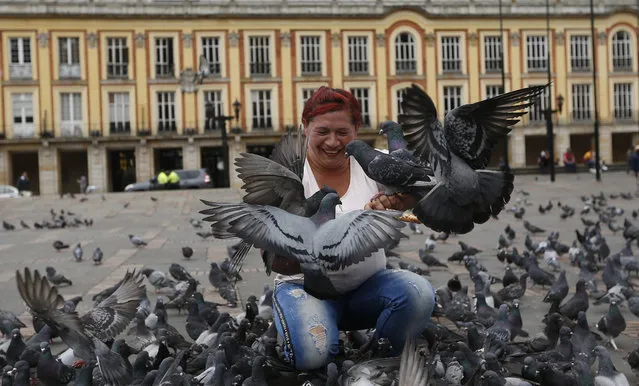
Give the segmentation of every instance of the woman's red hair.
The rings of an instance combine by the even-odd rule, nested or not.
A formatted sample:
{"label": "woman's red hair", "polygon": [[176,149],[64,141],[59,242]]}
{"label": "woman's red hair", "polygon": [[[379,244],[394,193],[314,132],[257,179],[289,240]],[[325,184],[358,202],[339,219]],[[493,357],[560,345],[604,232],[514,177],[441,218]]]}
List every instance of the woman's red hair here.
{"label": "woman's red hair", "polygon": [[306,126],[317,116],[336,111],[347,111],[351,114],[353,123],[356,127],[360,127],[362,122],[361,104],[350,92],[342,89],[332,88],[322,86],[312,94],[310,98],[305,102],[302,117],[302,123]]}

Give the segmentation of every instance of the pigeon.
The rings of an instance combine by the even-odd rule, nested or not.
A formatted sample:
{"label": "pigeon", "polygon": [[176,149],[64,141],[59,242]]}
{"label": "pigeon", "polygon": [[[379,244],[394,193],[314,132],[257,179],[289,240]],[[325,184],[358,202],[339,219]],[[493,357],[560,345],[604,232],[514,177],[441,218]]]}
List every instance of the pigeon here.
{"label": "pigeon", "polygon": [[23,229],[30,229],[30,227],[24,220],[20,220],[20,225],[21,225]]}
{"label": "pigeon", "polygon": [[618,302],[616,300],[612,300],[610,304],[608,312],[601,317],[599,321],[595,326],[597,329],[609,338],[611,344],[616,351],[618,348],[614,340],[614,338],[618,337],[620,333],[624,331],[626,327],[626,322],[619,308]]}
{"label": "pigeon", "polygon": [[209,216],[202,220],[212,222],[211,227],[217,238],[239,237],[257,247],[272,251],[279,256],[296,259],[299,263],[304,274],[304,287],[308,293],[320,299],[335,298],[339,295],[326,273],[330,271],[338,271],[343,268],[360,262],[377,250],[408,236],[398,230],[406,226],[404,222],[397,219],[403,213],[395,211],[354,210],[335,218],[335,208],[340,202],[338,195],[334,193],[328,193],[322,200],[316,214],[309,218],[294,215],[276,207],[241,204],[216,203],[203,200],[201,201],[212,208],[199,212]]}
{"label": "pigeon", "polygon": [[156,197],[152,196],[150,196],[151,201],[156,202],[158,199]]}
{"label": "pigeon", "polygon": [[576,285],[576,291],[572,298],[565,303],[559,307],[559,313],[564,316],[568,318],[573,320],[577,319],[579,311],[586,311],[589,307],[589,303],[588,296],[585,289],[585,281],[579,280]]}
{"label": "pigeon", "polygon": [[140,238],[131,234],[128,235],[130,241],[134,246],[139,247],[145,246],[148,244]]}
{"label": "pigeon", "polygon": [[[394,152],[387,154],[373,148],[367,143],[362,140],[355,139],[346,145],[345,150],[345,156],[348,157],[352,156],[360,165],[367,176],[385,187],[389,190],[380,194],[385,194],[389,195],[399,193],[409,192],[424,195],[423,188],[429,188],[434,185],[428,184],[431,180],[432,171],[420,164],[417,159],[409,159],[413,156],[408,152],[409,160],[403,155],[398,158]],[[388,124],[386,121],[380,125]]]}
{"label": "pigeon", "polygon": [[426,251],[428,251],[429,252],[434,250],[436,245],[436,239],[434,234],[430,234],[425,240],[424,246]]}
{"label": "pigeon", "polygon": [[611,359],[610,354],[603,346],[595,346],[594,352],[599,361],[597,373],[595,380],[595,385],[616,386],[628,386],[630,385],[625,375],[616,369]]}
{"label": "pigeon", "polygon": [[169,272],[172,277],[178,281],[189,281],[189,279],[193,279],[193,278],[189,272],[182,266],[181,265],[176,263],[172,263],[169,268]]}
{"label": "pigeon", "polygon": [[58,240],[57,240],[53,242],[53,246],[56,250],[58,252],[63,249],[65,249],[69,248],[69,246],[68,244],[64,244],[62,241]]}
{"label": "pigeon", "polygon": [[99,247],[95,249],[93,253],[92,259],[95,265],[100,265],[102,261],[103,256],[103,252],[102,251]]}
{"label": "pigeon", "polygon": [[150,268],[146,268],[140,271],[156,289],[156,291],[160,289],[167,288],[175,288],[175,283],[171,280],[167,278],[164,272],[156,270]]}
{"label": "pigeon", "polygon": [[[237,167],[238,177],[245,183],[242,187],[247,193],[243,198],[244,203],[252,205],[264,205],[277,207],[295,215],[309,217],[317,212],[322,198],[329,193],[337,193],[334,189],[325,186],[307,199],[302,184],[308,139],[304,137],[302,127],[299,127],[296,139],[291,132],[284,136],[274,149],[270,159],[251,153],[241,153],[234,163]],[[231,259],[231,270],[235,273],[240,272],[245,258],[252,246],[244,241],[239,245]],[[262,255],[267,275],[271,275],[271,266],[275,256],[271,251],[265,251]]]}
{"label": "pigeon", "polygon": [[509,240],[514,240],[516,236],[516,234],[514,230],[509,226],[511,225],[507,225],[504,231],[507,236]]}
{"label": "pigeon", "polygon": [[184,258],[188,260],[189,259],[191,258],[193,254],[193,250],[191,247],[185,246],[186,247],[182,247],[182,254]]}
{"label": "pigeon", "polygon": [[8,231],[12,231],[15,230],[15,225],[8,223],[7,221],[3,221],[3,228]]}
{"label": "pigeon", "polygon": [[505,273],[502,279],[502,283],[503,287],[507,287],[508,285],[513,284],[519,282],[519,280],[515,274],[513,272],[511,267],[510,266],[506,266],[505,271]]}
{"label": "pigeon", "polygon": [[531,224],[526,220],[524,220],[523,223],[525,229],[534,234],[539,233],[543,233],[546,231],[545,230],[541,228]]}
{"label": "pigeon", "polygon": [[66,385],[75,378],[75,372],[73,368],[69,367],[58,361],[52,356],[48,342],[43,342],[40,344],[41,354],[38,362],[37,369],[38,378],[46,385]]}
{"label": "pigeon", "polygon": [[418,251],[418,254],[421,261],[423,263],[429,267],[442,267],[446,268],[449,267],[445,264],[441,262],[435,257],[432,255],[428,253],[423,249],[420,248]]}
{"label": "pigeon", "polygon": [[417,224],[411,222],[409,223],[408,224],[410,230],[411,230],[413,234],[417,234],[421,235],[424,233]]}
{"label": "pigeon", "polygon": [[73,255],[76,262],[78,262],[82,261],[83,253],[83,251],[80,243],[78,243],[74,249],[73,251]]}
{"label": "pigeon", "polygon": [[424,163],[428,162],[434,171],[433,189],[415,205],[413,212],[422,223],[434,230],[464,234],[470,232],[476,224],[481,224],[498,215],[507,203],[514,188],[513,184],[514,176],[509,172],[482,170],[488,165],[491,153],[497,142],[508,134],[511,126],[519,122],[517,118],[526,113],[526,109],[531,105],[527,100],[532,100],[544,90],[545,86],[532,87],[507,93],[484,101],[455,108],[446,114],[444,125],[439,122],[435,105],[429,96],[418,86],[414,84],[403,94],[402,107],[403,113],[399,117],[409,149]]}
{"label": "pigeon", "polygon": [[127,272],[118,289],[109,297],[101,302],[80,318],[76,312],[70,314],[59,312],[58,308],[64,304],[64,300],[58,293],[57,289],[51,286],[36,270],[32,273],[29,268],[25,268],[23,272],[17,271],[16,276],[18,291],[32,314],[44,320],[47,324],[56,326],[61,338],[73,351],[74,355],[89,363],[93,363],[97,361],[102,378],[105,382],[114,385],[129,385],[132,374],[128,371],[123,358],[120,354],[110,350],[103,342],[116,336],[123,331],[135,314],[137,306],[145,292],[139,273]]}
{"label": "pigeon", "polygon": [[497,294],[502,301],[509,302],[516,299],[520,299],[525,293],[526,289],[526,281],[528,277],[528,273],[524,273],[519,279],[519,281],[506,286],[498,291]]}
{"label": "pigeon", "polygon": [[57,286],[64,284],[68,284],[70,286],[72,285],[72,281],[68,279],[63,275],[60,274],[56,272],[55,268],[49,266],[45,268],[46,273],[46,277],[49,282],[54,285]]}
{"label": "pigeon", "polygon": [[500,234],[499,238],[498,239],[498,249],[502,249],[507,248],[511,246],[511,242],[506,239],[503,234]]}
{"label": "pigeon", "polygon": [[566,277],[566,272],[562,270],[559,274],[558,278],[554,282],[546,295],[542,301],[546,303],[551,303],[560,304],[562,300],[566,297],[569,291],[569,286]]}

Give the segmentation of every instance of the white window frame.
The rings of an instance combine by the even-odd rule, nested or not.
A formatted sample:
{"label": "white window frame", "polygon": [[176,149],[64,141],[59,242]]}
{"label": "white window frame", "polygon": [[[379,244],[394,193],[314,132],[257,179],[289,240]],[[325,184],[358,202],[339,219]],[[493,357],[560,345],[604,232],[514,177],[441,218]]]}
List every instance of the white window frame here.
{"label": "white window frame", "polygon": [[611,42],[611,51],[613,72],[623,72],[632,71],[633,67],[633,48],[632,39],[629,33],[625,30],[618,30],[613,34]]}
{"label": "white window frame", "polygon": [[[10,65],[31,65],[32,61],[31,48],[31,41],[30,37],[9,37],[10,55]],[[17,57],[17,62],[14,57],[14,52]],[[25,49],[25,42],[27,47]]]}
{"label": "white window frame", "polygon": [[[12,130],[14,138],[29,138],[35,136],[34,111],[33,93],[28,92],[26,93],[11,93],[11,99],[12,105],[11,109],[12,113]],[[20,118],[20,122],[16,122],[16,118]],[[30,123],[28,121],[30,117]]]}
{"label": "white window frame", "polygon": [[633,120],[633,83],[628,82],[613,83],[613,115],[616,120]]}
{"label": "white window frame", "polygon": [[176,54],[174,37],[170,36],[158,36],[154,38],[155,40],[155,74],[157,78],[171,78],[175,77],[176,64],[175,55]]}
{"label": "white window frame", "polygon": [[572,72],[581,72],[590,71],[591,67],[591,44],[590,35],[579,34],[579,35],[570,35],[570,67]]}
{"label": "white window frame", "polygon": [[254,89],[250,91],[251,109],[251,130],[261,130],[265,131],[274,129],[273,102],[273,91],[269,89]]}
{"label": "white window frame", "polygon": [[347,59],[348,73],[350,75],[370,75],[369,43],[370,45],[369,36],[365,35],[351,35],[346,37],[347,43],[347,49],[348,55]]}
{"label": "white window frame", "polygon": [[82,93],[78,92],[60,92],[60,114],[61,132],[62,136],[82,136],[83,116]]}
{"label": "white window frame", "polygon": [[109,116],[109,122],[110,134],[115,134],[130,133],[131,129],[131,119],[130,108],[131,110],[130,96],[130,92],[108,92]]}
{"label": "white window frame", "polygon": [[395,43],[395,74],[417,74],[416,40],[413,34],[407,31],[402,31],[396,35],[394,43]]}
{"label": "white window frame", "polygon": [[372,101],[372,96],[371,91],[369,87],[351,87],[350,91],[356,99],[360,102],[361,108],[362,123],[362,127],[371,127],[372,117],[372,107],[371,109]]}
{"label": "white window frame", "polygon": [[571,114],[573,121],[588,121],[592,119],[592,89],[591,84],[585,83],[584,84],[576,83],[571,85],[572,110]]}
{"label": "white window frame", "polygon": [[403,97],[406,91],[409,87],[404,87],[402,88],[398,88],[395,92],[395,99],[397,116],[396,118],[401,114],[403,114],[402,101],[403,103]]}
{"label": "white window frame", "polygon": [[216,117],[225,115],[224,110],[223,96],[223,91],[218,89],[213,90],[203,90],[204,105],[205,115],[204,132],[209,132],[218,129],[219,121],[214,121],[210,123],[206,121],[206,110],[208,102],[212,102],[215,112]]}
{"label": "white window frame", "polygon": [[249,72],[251,77],[268,77],[272,75],[273,67],[273,63],[271,59],[271,48],[272,40],[270,35],[253,35],[249,37]]}
{"label": "white window frame", "polygon": [[494,73],[501,72],[503,63],[502,62],[503,51],[502,50],[502,36],[496,35],[486,35],[483,40],[484,46],[484,68],[486,73]]}
{"label": "white window frame", "polygon": [[205,56],[209,63],[209,67],[210,75],[219,77],[222,73],[221,41],[221,38],[218,36],[202,36],[201,39],[202,54]]}
{"label": "white window frame", "polygon": [[317,76],[322,74],[323,68],[321,48],[322,40],[321,36],[317,35],[300,35],[300,74],[303,76],[308,75]]}
{"label": "white window frame", "polygon": [[443,98],[443,112],[445,117],[449,111],[462,105],[462,101],[463,87],[459,85],[447,85],[443,86],[443,90],[442,94]]}
{"label": "white window frame", "polygon": [[526,56],[527,72],[540,72],[547,71],[549,65],[548,60],[548,41],[546,35],[528,35],[526,38],[526,50],[527,54]]}
{"label": "white window frame", "polygon": [[[62,65],[80,65],[80,39],[77,37],[58,37],[59,51],[59,63]],[[67,60],[63,60],[64,57]]]}
{"label": "white window frame", "polygon": [[128,78],[129,56],[129,49],[127,45],[127,37],[107,37],[106,41],[107,47],[107,78]]}
{"label": "white window frame", "polygon": [[[176,98],[176,93],[173,91],[156,91],[156,99],[157,103],[156,107],[157,111],[157,119],[156,124],[158,133],[173,133],[177,131],[177,120],[176,115],[177,111]],[[161,124],[163,127],[161,130]]]}
{"label": "white window frame", "polygon": [[503,90],[502,85],[489,84],[491,85],[485,85],[485,98],[488,99],[493,98],[502,94],[503,94]]}
{"label": "white window frame", "polygon": [[441,45],[442,59],[441,64],[443,73],[462,73],[461,38],[462,37],[454,35],[444,35],[440,37]]}
{"label": "white window frame", "polygon": [[[530,107],[529,113],[527,115],[529,122],[537,124],[546,121],[545,112],[548,101],[548,87],[544,87],[544,88],[539,97]],[[530,87],[544,86],[542,83],[537,85],[527,85]]]}

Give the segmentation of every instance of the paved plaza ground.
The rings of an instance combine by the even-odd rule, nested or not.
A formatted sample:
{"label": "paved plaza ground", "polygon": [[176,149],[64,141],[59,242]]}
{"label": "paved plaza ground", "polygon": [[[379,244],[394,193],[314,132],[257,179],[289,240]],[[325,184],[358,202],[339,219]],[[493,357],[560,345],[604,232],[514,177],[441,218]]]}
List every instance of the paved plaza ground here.
{"label": "paved plaza ground", "polygon": [[[78,306],[80,314],[92,306],[91,295],[118,281],[127,269],[150,267],[167,271],[172,261],[184,265],[203,285],[206,299],[222,301],[212,290],[207,278],[210,262],[223,260],[226,256],[226,245],[236,242],[200,238],[189,222],[190,218],[202,218],[198,211],[205,208],[198,199],[237,202],[241,196],[240,191],[233,189],[141,193],[118,193],[90,195],[84,203],[79,198],[40,197],[0,200],[0,219],[17,225],[15,231],[0,231],[0,308],[16,312],[28,326],[32,324],[15,286],[15,270],[29,267],[43,271],[46,266],[52,265],[74,282],[72,286],[60,288],[64,296],[83,295],[85,301]],[[515,180],[516,191],[522,189],[530,193],[529,199],[534,205],[526,207],[525,219],[542,228],[560,231],[560,242],[570,244],[575,237],[575,229],[584,230],[578,214],[583,205],[579,197],[584,194],[634,192],[638,189],[634,177],[615,172],[603,175],[599,184],[591,174],[558,175],[555,184],[550,183],[548,176],[518,176]],[[501,277],[504,269],[495,256],[498,237],[508,223],[517,231],[516,246],[523,251],[525,232],[521,220],[516,220],[510,212],[505,212],[497,219],[476,227],[471,234],[449,238],[447,244],[437,244],[434,254],[443,261],[458,249],[457,241],[461,240],[482,250],[478,257],[491,273]],[[28,225],[50,218],[49,209],[71,211],[78,217],[94,219],[93,227],[47,230],[20,230],[19,220],[24,220]],[[540,287],[527,290],[521,302],[524,327],[532,334],[541,331],[541,320],[548,308],[541,300],[546,293]],[[244,280],[238,284],[241,297],[245,299],[251,294],[260,294],[265,283],[272,283],[272,278],[266,277],[258,253],[252,250],[243,269]],[[623,356],[638,346],[639,320],[624,308],[628,328],[617,341],[620,351],[613,354],[617,368],[627,374],[632,374]],[[418,261],[417,253],[429,231],[425,229],[424,236],[413,235],[396,249],[405,259]],[[453,273],[461,274],[467,284],[469,279],[463,265],[452,264],[447,270],[432,271],[430,279],[435,287],[444,285]],[[619,198],[607,202],[625,210],[628,219],[632,210],[639,209],[639,199],[627,200]],[[624,244],[621,235],[614,235],[605,226],[603,232],[613,253],[619,251]],[[577,208],[577,215],[566,220],[560,220],[556,200]],[[587,315],[592,327],[608,309],[608,305],[591,305]],[[569,264],[565,255],[560,261],[567,271],[572,294],[578,270]],[[129,242],[127,234],[137,235],[148,242],[147,248],[135,249]],[[73,262],[72,248],[78,242],[83,245],[85,262]],[[91,256],[97,246],[104,252],[104,263],[99,266],[92,265]],[[539,203],[546,204],[550,199],[556,207],[548,214],[542,215],[537,210]],[[70,249],[57,253],[51,245],[55,239],[72,245]],[[181,256],[181,246],[190,245],[196,253],[189,261]],[[184,317],[178,317],[170,310],[169,321],[183,331]],[[516,204],[519,194],[513,194],[510,205]],[[631,385],[638,381],[632,376]]]}

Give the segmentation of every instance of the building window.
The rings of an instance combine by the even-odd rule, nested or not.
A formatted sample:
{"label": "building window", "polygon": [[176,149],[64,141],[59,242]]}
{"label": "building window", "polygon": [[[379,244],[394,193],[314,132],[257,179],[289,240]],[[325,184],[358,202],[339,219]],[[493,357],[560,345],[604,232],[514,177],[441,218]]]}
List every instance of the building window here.
{"label": "building window", "polygon": [[62,136],[82,136],[82,100],[81,93],[60,93],[61,119],[61,132]]}
{"label": "building window", "polygon": [[502,51],[501,36],[484,36],[484,49],[485,71],[488,73],[501,72],[502,66]]}
{"label": "building window", "polygon": [[575,35],[571,37],[571,45],[570,49],[571,57],[571,71],[577,72],[588,71],[590,68],[590,36],[586,35]]}
{"label": "building window", "polygon": [[443,72],[461,72],[460,36],[444,36],[441,38],[442,52],[442,68]]}
{"label": "building window", "polygon": [[[534,102],[530,107],[528,116],[530,121],[536,123],[540,122],[545,121],[545,110],[547,105],[548,97],[548,87],[544,87],[544,88],[538,99],[530,102]],[[543,86],[545,85],[531,85],[528,87],[536,87]]]}
{"label": "building window", "polygon": [[632,52],[631,39],[629,33],[623,30],[615,33],[612,38],[612,51],[613,71],[632,71]]}
{"label": "building window", "polygon": [[110,133],[129,133],[131,129],[130,122],[130,110],[129,93],[108,93],[109,103],[109,117]]}
{"label": "building window", "polygon": [[415,40],[412,34],[407,32],[402,32],[397,35],[395,39],[395,65],[396,73],[416,73],[417,67]]}
{"label": "building window", "polygon": [[371,103],[369,91],[369,88],[351,88],[351,92],[356,99],[360,102],[362,113],[362,125],[365,127],[371,127],[371,118],[370,114],[371,108]]}
{"label": "building window", "polygon": [[575,120],[591,120],[591,97],[590,84],[572,84],[572,118]]}
{"label": "building window", "polygon": [[462,88],[459,86],[443,86],[444,106],[444,116],[446,116],[449,111],[461,106],[461,94]]}
{"label": "building window", "polygon": [[349,74],[369,74],[368,51],[368,36],[348,36],[348,64]]}
{"label": "building window", "polygon": [[270,36],[251,36],[249,39],[250,61],[250,72],[251,76],[271,76],[270,46]]}
{"label": "building window", "polygon": [[303,88],[302,91],[302,103],[303,107],[306,102],[313,94],[317,89],[313,88]]}
{"label": "building window", "polygon": [[486,98],[488,99],[493,98],[502,94],[503,94],[503,87],[500,85],[487,85],[486,88]]}
{"label": "building window", "polygon": [[26,37],[9,38],[10,48],[10,58],[9,71],[10,79],[32,79],[31,51],[30,44],[30,38]]}
{"label": "building window", "polygon": [[320,36],[301,36],[300,40],[301,44],[301,75],[317,75],[321,74],[322,68],[320,45]]}
{"label": "building window", "polygon": [[[223,109],[222,92],[219,90],[214,90],[212,91],[204,91],[205,110],[207,114],[211,114],[211,111],[208,110],[209,103],[213,108],[212,112],[215,117],[224,116]],[[207,115],[207,119],[205,121],[205,131],[216,130],[220,125],[224,125],[224,122],[220,123],[220,122],[214,119],[209,120]]]}
{"label": "building window", "polygon": [[527,64],[528,72],[532,72],[547,71],[548,67],[548,49],[546,36],[540,35],[534,36],[527,36]]}
{"label": "building window", "polygon": [[174,59],[173,38],[169,37],[164,37],[155,39],[156,56],[155,60],[156,76],[157,77],[171,78],[175,76],[174,71]]}
{"label": "building window", "polygon": [[398,89],[396,92],[396,107],[397,115],[403,114],[403,110],[402,106],[403,98],[406,92],[407,88],[401,88],[403,89]]}
{"label": "building window", "polygon": [[633,107],[632,95],[632,83],[615,83],[614,86],[614,115],[615,119],[620,120],[627,120],[633,118],[632,105]]}
{"label": "building window", "polygon": [[66,37],[62,38],[59,38],[59,78],[80,78],[81,74],[80,65],[79,42],[79,38]]}
{"label": "building window", "polygon": [[13,136],[16,138],[26,138],[34,136],[33,98],[33,93],[12,93],[11,96],[12,101],[13,129]]}
{"label": "building window", "polygon": [[176,119],[175,92],[157,92],[157,103],[158,113],[157,117],[158,127],[158,132],[177,132]]}
{"label": "building window", "polygon": [[202,53],[209,63],[209,67],[210,75],[215,76],[221,76],[221,68],[220,45],[220,37],[202,37]]}
{"label": "building window", "polygon": [[272,98],[270,90],[252,90],[251,93],[252,115],[252,129],[273,129],[272,116]]}
{"label": "building window", "polygon": [[128,66],[129,62],[128,55],[128,48],[126,42],[126,38],[107,38],[107,74],[108,78],[124,78],[128,77]]}

